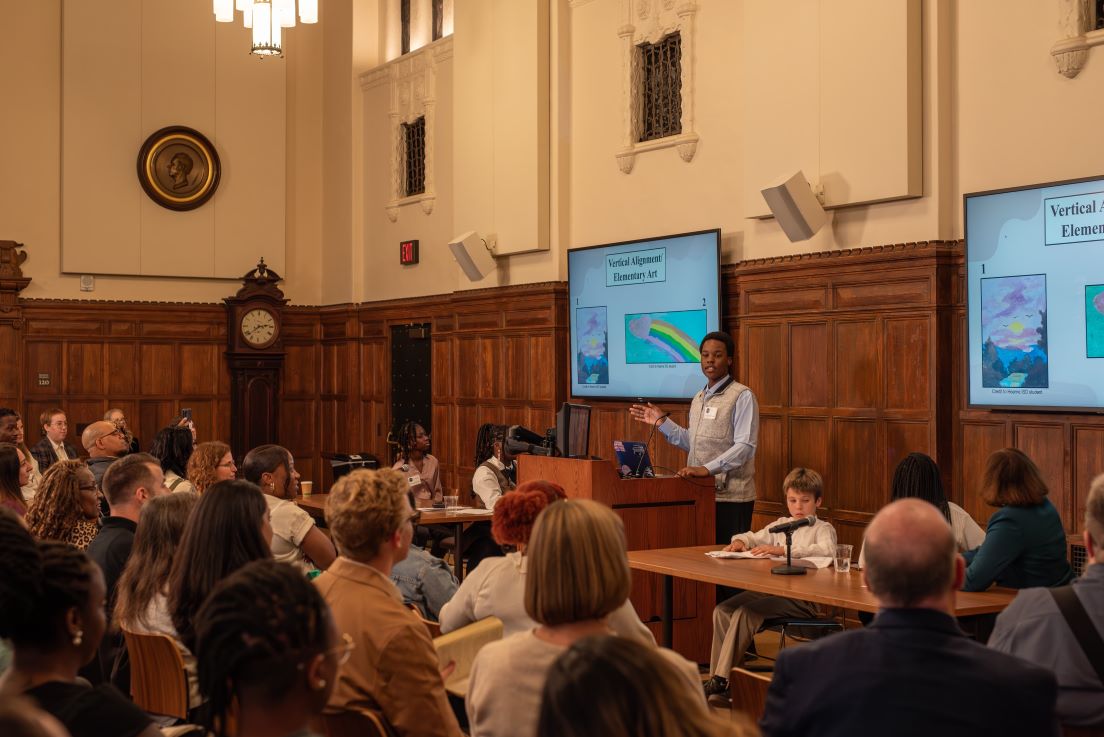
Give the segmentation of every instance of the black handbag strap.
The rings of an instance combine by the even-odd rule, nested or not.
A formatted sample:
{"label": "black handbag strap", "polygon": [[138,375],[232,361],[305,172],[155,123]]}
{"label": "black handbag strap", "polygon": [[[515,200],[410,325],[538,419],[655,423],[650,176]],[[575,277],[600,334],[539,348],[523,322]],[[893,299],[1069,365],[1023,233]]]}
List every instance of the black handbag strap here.
{"label": "black handbag strap", "polygon": [[1059,609],[1091,664],[1095,669],[1099,679],[1104,683],[1104,642],[1072,586],[1066,586],[1049,589]]}

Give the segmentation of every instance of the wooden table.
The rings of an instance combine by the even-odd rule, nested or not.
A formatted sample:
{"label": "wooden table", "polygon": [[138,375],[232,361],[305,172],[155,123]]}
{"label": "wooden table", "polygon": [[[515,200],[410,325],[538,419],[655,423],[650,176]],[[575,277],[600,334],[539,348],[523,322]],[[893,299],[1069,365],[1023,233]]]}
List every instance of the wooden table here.
{"label": "wooden table", "polygon": [[[461,509],[421,508],[421,517],[418,524],[427,525],[436,524],[453,525],[455,542],[456,560],[455,573],[459,582],[464,579],[463,565],[461,556],[463,527],[474,522],[491,521],[493,514],[491,510],[465,511],[472,508],[465,507]],[[297,504],[317,519],[323,519],[328,494],[314,494],[308,497],[301,496],[296,499]]]}
{"label": "wooden table", "polygon": [[[861,573],[854,568],[847,574],[838,573],[832,568],[809,570],[807,575],[787,576],[771,574],[770,569],[780,563],[772,560],[718,559],[705,556],[706,551],[721,549],[716,545],[692,547],[628,551],[630,568],[661,574],[663,578],[662,638],[664,646],[670,646],[673,603],[673,578],[681,578],[862,611],[876,613],[879,607],[874,596],[863,584]],[[984,592],[956,592],[955,615],[961,617],[1001,612],[1017,593],[1013,590],[998,589]]]}

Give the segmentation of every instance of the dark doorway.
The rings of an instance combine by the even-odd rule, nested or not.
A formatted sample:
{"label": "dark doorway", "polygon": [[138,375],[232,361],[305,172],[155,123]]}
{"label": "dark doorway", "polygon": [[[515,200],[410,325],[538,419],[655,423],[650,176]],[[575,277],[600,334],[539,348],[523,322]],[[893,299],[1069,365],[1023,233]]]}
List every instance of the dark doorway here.
{"label": "dark doorway", "polygon": [[430,323],[391,326],[391,402],[390,411],[392,433],[406,421],[412,420],[422,425],[428,433],[432,433],[431,356]]}

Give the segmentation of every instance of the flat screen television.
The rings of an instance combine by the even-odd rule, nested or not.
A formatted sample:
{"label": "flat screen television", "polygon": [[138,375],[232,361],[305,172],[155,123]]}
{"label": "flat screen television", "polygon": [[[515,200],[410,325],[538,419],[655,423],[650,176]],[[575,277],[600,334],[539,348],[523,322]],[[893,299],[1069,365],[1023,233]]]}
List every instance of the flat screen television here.
{"label": "flat screen television", "polygon": [[720,329],[720,229],[710,230],[575,249],[568,252],[571,357],[571,395],[578,398],[627,400],[636,399],[691,399],[706,383],[700,371],[700,342],[708,332]]}
{"label": "flat screen television", "polygon": [[967,279],[967,303],[968,403],[972,408],[1104,412],[1104,176],[968,194],[964,196]]}

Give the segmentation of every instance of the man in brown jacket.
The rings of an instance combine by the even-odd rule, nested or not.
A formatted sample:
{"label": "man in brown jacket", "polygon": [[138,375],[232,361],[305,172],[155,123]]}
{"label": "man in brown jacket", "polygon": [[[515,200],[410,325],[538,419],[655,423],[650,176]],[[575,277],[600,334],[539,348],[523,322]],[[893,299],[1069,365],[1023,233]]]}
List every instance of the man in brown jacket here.
{"label": "man in brown jacket", "polygon": [[461,731],[447,698],[433,645],[423,624],[413,612],[403,606],[401,595],[389,578],[393,564],[406,557],[418,516],[407,500],[405,478],[394,470],[356,470],[338,481],[331,490],[325,516],[340,556],[315,582],[331,609],[338,631],[350,634],[356,644],[349,661],[342,669],[326,709],[327,713],[371,709],[380,711],[400,737],[460,737]]}

